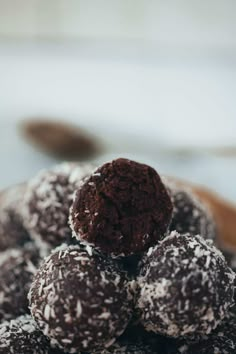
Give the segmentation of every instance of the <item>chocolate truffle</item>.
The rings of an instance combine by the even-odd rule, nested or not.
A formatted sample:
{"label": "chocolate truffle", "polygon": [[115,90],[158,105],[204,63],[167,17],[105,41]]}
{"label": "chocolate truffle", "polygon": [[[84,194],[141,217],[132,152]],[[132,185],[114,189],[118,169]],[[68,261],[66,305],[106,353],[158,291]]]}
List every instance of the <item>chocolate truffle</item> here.
{"label": "chocolate truffle", "polygon": [[71,231],[68,224],[69,209],[71,205],[74,193],[83,178],[92,171],[92,166],[88,165],[68,163],[63,163],[49,170],[42,171],[29,183],[23,204],[24,204],[23,215],[26,227],[30,232],[35,241],[40,248],[43,255],[47,255],[49,250],[65,242],[72,243]]}
{"label": "chocolate truffle", "polygon": [[26,189],[26,184],[21,184],[2,191],[0,194],[0,252],[4,251],[9,248],[13,248],[20,247],[27,242],[31,240],[29,233],[26,230],[23,225],[23,221],[20,214],[20,205]]}
{"label": "chocolate truffle", "polygon": [[152,168],[146,165],[129,160],[121,158],[105,164],[96,170],[89,178],[85,179],[83,183],[76,192],[70,215],[70,223],[74,234],[77,239],[83,243],[91,245],[103,252],[115,256],[126,256],[139,253],[147,249],[163,237],[169,225],[172,213],[172,204],[169,196],[157,172]]}
{"label": "chocolate truffle", "polygon": [[138,282],[140,289],[137,302],[137,308],[140,313],[140,318],[141,322],[147,330],[173,337],[208,334],[218,325],[225,316],[228,310],[233,304],[235,274],[227,265],[223,255],[212,245],[212,241],[206,240],[199,236],[193,236],[189,234],[185,234],[181,235],[176,232],[173,232],[155,247],[150,249],[142,261],[140,275]]}
{"label": "chocolate truffle", "polygon": [[21,249],[10,249],[0,253],[0,321],[4,320],[8,320],[20,315],[28,312],[28,304],[27,295],[37,266],[39,261],[39,256],[34,244],[27,244]]}
{"label": "chocolate truffle", "polygon": [[34,318],[45,335],[49,336],[55,343],[65,351],[70,353],[74,353],[78,351],[84,351],[88,352],[102,349],[111,345],[123,332],[127,326],[132,315],[133,307],[133,300],[130,285],[126,279],[126,274],[121,271],[115,263],[108,259],[103,258],[95,254],[90,255],[78,246],[62,246],[61,249],[54,252],[45,260],[35,277],[29,293],[29,297],[31,312]]}
{"label": "chocolate truffle", "polygon": [[206,206],[202,204],[198,198],[192,194],[192,193],[189,189],[184,187],[180,187],[176,185],[172,182],[165,180],[166,185],[172,200],[173,206],[173,213],[171,223],[169,228],[171,232],[175,230],[180,233],[190,233],[194,235],[200,235],[205,238],[214,239],[216,236],[216,226],[212,216],[210,212]]}
{"label": "chocolate truffle", "polygon": [[231,311],[224,320],[211,334],[207,336],[207,335],[203,336],[201,341],[193,344],[183,343],[178,346],[179,353],[184,354],[234,354],[236,353],[236,314]]}
{"label": "chocolate truffle", "polygon": [[30,315],[25,315],[17,318],[8,322],[7,321],[0,324],[0,354],[48,354],[57,353],[50,349],[49,341],[42,333],[37,327],[35,322]]}

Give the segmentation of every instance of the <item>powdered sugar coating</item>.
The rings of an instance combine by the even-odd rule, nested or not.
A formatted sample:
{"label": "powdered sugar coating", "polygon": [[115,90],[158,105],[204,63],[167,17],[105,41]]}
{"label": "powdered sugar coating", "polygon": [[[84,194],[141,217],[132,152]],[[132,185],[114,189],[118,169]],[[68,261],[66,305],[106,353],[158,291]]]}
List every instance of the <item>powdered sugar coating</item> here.
{"label": "powdered sugar coating", "polygon": [[94,254],[90,255],[78,246],[71,246],[67,248],[63,247],[50,255],[42,265],[35,277],[29,293],[29,297],[31,312],[36,321],[45,334],[67,352],[74,353],[81,351],[89,352],[93,350],[99,350],[110,346],[123,332],[127,326],[132,314],[133,308],[132,292],[129,288],[129,284],[124,273],[120,271],[114,262]]}
{"label": "powdered sugar coating", "polygon": [[78,187],[82,179],[86,177],[93,170],[93,166],[88,164],[62,163],[49,170],[42,171],[29,183],[24,200],[23,216],[26,228],[30,231],[35,241],[43,252],[44,256],[48,254],[50,249],[59,245],[64,242],[72,243],[70,227],[68,225],[69,209],[72,202],[74,192]]}
{"label": "powdered sugar coating", "polygon": [[147,330],[174,337],[203,334],[209,334],[220,322],[225,316],[228,310],[233,303],[235,274],[227,265],[223,256],[220,251],[213,246],[211,241],[206,241],[200,236],[193,236],[189,234],[180,235],[176,232],[173,232],[156,246],[148,251],[141,264],[141,271],[138,281],[140,289],[137,304],[138,311],[140,311],[140,320]]}
{"label": "powdered sugar coating", "polygon": [[7,321],[0,324],[0,354],[52,354],[53,352],[50,348],[49,341],[42,333],[38,328],[35,321],[31,317],[30,315],[25,315],[17,318],[8,322]]}
{"label": "powdered sugar coating", "polygon": [[30,235],[23,226],[23,221],[20,212],[22,199],[26,190],[26,184],[21,184],[2,191],[0,194],[0,252],[4,251],[9,248],[21,247],[22,245],[31,240]]}
{"label": "powdered sugar coating", "polygon": [[172,220],[170,224],[169,231],[176,231],[180,233],[190,233],[194,235],[198,234],[205,238],[210,239],[215,239],[217,231],[216,230],[216,225],[214,221],[210,211],[207,206],[202,204],[200,200],[195,196],[189,188],[181,186],[177,186],[174,182],[167,179],[164,179],[165,184],[170,195],[173,205],[173,211]]}
{"label": "powdered sugar coating", "polygon": [[39,259],[39,255],[33,244],[26,244],[24,248],[20,249],[10,249],[4,252],[0,253],[0,320],[8,320],[25,313],[28,312],[28,303],[27,296],[33,277],[36,272]]}

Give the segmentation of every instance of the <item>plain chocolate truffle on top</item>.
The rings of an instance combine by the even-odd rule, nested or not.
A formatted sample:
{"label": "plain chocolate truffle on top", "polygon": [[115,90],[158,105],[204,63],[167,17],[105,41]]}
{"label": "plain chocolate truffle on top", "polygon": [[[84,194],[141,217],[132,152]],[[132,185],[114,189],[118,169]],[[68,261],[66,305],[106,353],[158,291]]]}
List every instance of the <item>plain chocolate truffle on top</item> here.
{"label": "plain chocolate truffle on top", "polygon": [[69,163],[63,163],[48,170],[43,170],[34,178],[29,182],[24,200],[23,201],[23,208],[22,212],[25,226],[30,232],[35,241],[42,251],[42,255],[47,255],[49,250],[65,242],[71,243],[72,241],[71,231],[68,224],[69,209],[71,205],[74,193],[83,178],[89,174],[93,169],[92,165]]}
{"label": "plain chocolate truffle on top", "polygon": [[159,176],[155,170],[149,166],[126,159],[120,158],[100,167],[88,178],[84,182],[79,188],[76,193],[70,214],[70,223],[74,234],[77,239],[83,243],[91,245],[103,252],[115,256],[126,256],[142,252],[154,244],[163,237],[170,223],[172,212],[172,204],[169,196]]}
{"label": "plain chocolate truffle on top", "polygon": [[188,336],[195,335],[193,336],[208,334],[224,319],[229,309],[233,304],[235,274],[227,265],[222,253],[213,246],[211,240],[204,240],[201,236],[187,234],[181,235],[176,232],[173,232],[156,246],[148,251],[141,263],[141,269],[138,281],[140,289],[137,302],[137,308],[140,313],[140,321],[147,330],[172,337]]}
{"label": "plain chocolate truffle on top", "polygon": [[75,353],[82,351],[86,352],[97,351],[110,346],[123,333],[129,322],[132,315],[133,307],[133,297],[130,283],[127,281],[125,273],[121,272],[117,265],[107,258],[103,258],[95,254],[90,255],[78,246],[73,246],[65,247],[64,245],[49,256],[42,265],[35,277],[29,293],[29,298],[32,315],[42,330],[49,338],[66,352]]}

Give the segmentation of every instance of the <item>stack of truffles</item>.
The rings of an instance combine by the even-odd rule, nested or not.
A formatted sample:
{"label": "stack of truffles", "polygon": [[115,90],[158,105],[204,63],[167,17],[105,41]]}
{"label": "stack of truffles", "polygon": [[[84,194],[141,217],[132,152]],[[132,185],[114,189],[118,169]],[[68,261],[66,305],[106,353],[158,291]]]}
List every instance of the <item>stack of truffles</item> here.
{"label": "stack of truffles", "polygon": [[0,354],[60,354],[64,353],[139,354],[151,353],[162,354],[219,354],[236,353],[236,312],[234,308],[235,273],[229,266],[221,252],[217,248],[217,229],[209,210],[196,199],[189,190],[178,186],[169,179],[161,178],[155,170],[149,166],[126,159],[120,158],[95,169],[94,166],[66,163],[41,173],[28,183],[3,191],[0,196]]}

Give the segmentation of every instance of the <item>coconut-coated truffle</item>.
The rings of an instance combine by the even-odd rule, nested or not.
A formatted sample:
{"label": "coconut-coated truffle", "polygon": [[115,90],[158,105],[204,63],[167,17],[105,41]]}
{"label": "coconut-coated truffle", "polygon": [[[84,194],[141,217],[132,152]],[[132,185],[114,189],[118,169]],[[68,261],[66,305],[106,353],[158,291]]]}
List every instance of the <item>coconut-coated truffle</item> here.
{"label": "coconut-coated truffle", "polygon": [[222,322],[210,335],[206,335],[202,337],[201,341],[194,343],[190,344],[186,342],[178,346],[178,353],[185,354],[235,354],[236,352],[236,315],[234,311],[230,311],[226,318]]}
{"label": "coconut-coated truffle", "polygon": [[223,255],[212,245],[212,241],[206,240],[199,236],[187,234],[181,235],[176,232],[173,232],[155,247],[150,249],[142,261],[140,275],[138,279],[140,290],[137,302],[137,308],[140,313],[140,321],[147,330],[173,337],[177,337],[191,335],[209,334],[222,320],[233,303],[235,274],[227,265]]}
{"label": "coconut-coated truffle", "polygon": [[10,321],[6,321],[0,324],[0,354],[55,354],[60,352],[55,350],[55,351],[50,348],[49,341],[38,328],[35,321],[31,317],[30,315],[24,315]]}
{"label": "coconut-coated truffle", "polygon": [[28,304],[27,295],[35,272],[36,272],[39,260],[38,252],[33,243],[27,244],[21,249],[10,249],[0,253],[0,321],[11,319],[28,312]]}
{"label": "coconut-coated truffle", "polygon": [[29,298],[32,315],[45,335],[49,336],[55,343],[65,351],[71,353],[76,353],[79,351],[84,351],[88,352],[102,349],[111,345],[123,332],[127,326],[132,315],[133,307],[133,300],[131,290],[129,284],[126,279],[126,274],[121,271],[115,263],[108,259],[103,258],[95,254],[89,254],[78,246],[62,247],[51,254],[42,265],[35,277],[29,293]]}
{"label": "coconut-coated truffle", "polygon": [[91,245],[105,253],[116,256],[126,256],[144,251],[163,237],[169,225],[172,213],[172,204],[169,196],[159,176],[155,170],[149,166],[123,158],[119,158],[100,167],[88,178],[84,182],[76,192],[70,215],[70,223],[74,234],[77,239],[82,242]]}
{"label": "coconut-coated truffle", "polygon": [[173,213],[171,222],[169,227],[170,231],[176,231],[180,233],[190,233],[194,235],[200,235],[205,238],[210,239],[215,239],[217,231],[216,229],[216,225],[210,212],[207,206],[203,205],[201,201],[195,196],[193,194],[190,189],[186,188],[187,187],[178,186],[169,180],[165,180],[165,182],[173,204]]}
{"label": "coconut-coated truffle", "polygon": [[13,248],[20,247],[32,239],[29,234],[23,225],[23,221],[20,214],[21,206],[21,202],[23,197],[26,190],[26,184],[20,184],[13,187],[3,190],[0,194],[0,252],[4,251],[9,248]]}
{"label": "coconut-coated truffle", "polygon": [[42,171],[29,183],[23,203],[23,214],[25,226],[30,232],[35,241],[42,251],[42,254],[47,255],[49,250],[65,242],[71,243],[71,231],[68,224],[69,209],[71,205],[74,193],[82,179],[90,173],[93,169],[91,165],[68,163],[63,163],[48,170]]}

